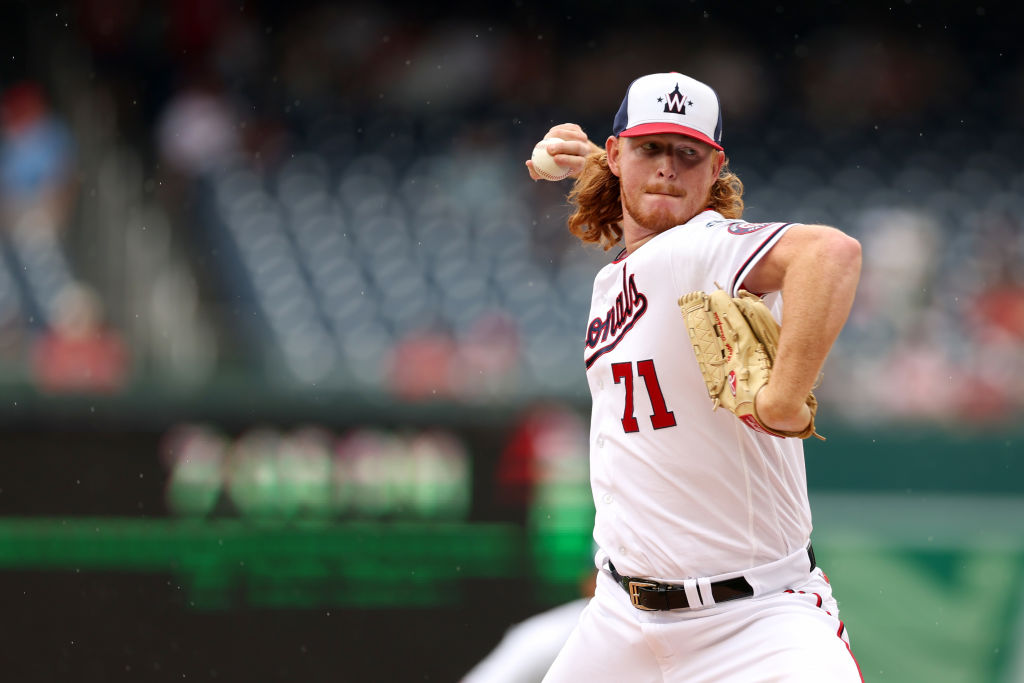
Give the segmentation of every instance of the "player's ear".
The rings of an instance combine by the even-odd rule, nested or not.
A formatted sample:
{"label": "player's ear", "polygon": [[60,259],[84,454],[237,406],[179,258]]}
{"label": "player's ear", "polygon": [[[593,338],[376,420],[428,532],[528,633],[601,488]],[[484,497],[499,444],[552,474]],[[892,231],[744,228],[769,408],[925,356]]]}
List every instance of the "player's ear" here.
{"label": "player's ear", "polygon": [[606,141],[605,146],[609,168],[615,177],[620,177],[618,160],[620,148],[619,143],[619,138],[613,136],[609,136]]}
{"label": "player's ear", "polygon": [[713,173],[712,177],[716,180],[719,176],[722,168],[725,162],[726,157],[724,151],[713,149]]}

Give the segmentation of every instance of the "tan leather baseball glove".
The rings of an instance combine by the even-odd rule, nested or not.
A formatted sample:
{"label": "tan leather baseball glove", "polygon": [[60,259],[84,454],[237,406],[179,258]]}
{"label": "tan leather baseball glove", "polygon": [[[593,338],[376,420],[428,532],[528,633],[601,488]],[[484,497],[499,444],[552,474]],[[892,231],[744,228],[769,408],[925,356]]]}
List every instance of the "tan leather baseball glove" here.
{"label": "tan leather baseball glove", "polygon": [[715,410],[721,405],[732,412],[751,428],[774,436],[806,439],[811,436],[824,440],[815,430],[814,419],[817,408],[817,401],[812,391],[805,398],[811,414],[810,424],[801,432],[782,432],[768,427],[758,417],[755,406],[755,398],[758,392],[769,380],[778,345],[780,327],[760,297],[741,289],[738,297],[730,297],[728,293],[720,289],[708,294],[698,290],[683,296],[678,300],[699,366]]}

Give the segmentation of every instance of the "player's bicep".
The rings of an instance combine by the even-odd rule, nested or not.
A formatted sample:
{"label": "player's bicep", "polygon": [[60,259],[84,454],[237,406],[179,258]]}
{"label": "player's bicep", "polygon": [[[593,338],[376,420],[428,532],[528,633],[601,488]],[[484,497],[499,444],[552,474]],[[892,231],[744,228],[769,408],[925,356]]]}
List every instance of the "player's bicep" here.
{"label": "player's bicep", "polygon": [[744,279],[741,285],[743,289],[763,295],[768,293],[780,291],[788,268],[795,256],[831,232],[838,232],[833,228],[821,225],[798,224],[791,226],[753,267]]}

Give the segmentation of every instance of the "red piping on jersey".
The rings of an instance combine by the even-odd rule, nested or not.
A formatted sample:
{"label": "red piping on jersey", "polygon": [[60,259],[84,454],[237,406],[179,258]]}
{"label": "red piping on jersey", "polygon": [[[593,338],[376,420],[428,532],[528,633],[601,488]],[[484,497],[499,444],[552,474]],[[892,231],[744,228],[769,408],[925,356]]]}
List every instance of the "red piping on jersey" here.
{"label": "red piping on jersey", "polygon": [[[852,652],[850,645],[844,640],[843,642],[855,664],[862,683],[864,682],[863,674],[858,661]],[[836,635],[842,640],[842,635],[845,630],[845,624],[841,621]]]}
{"label": "red piping on jersey", "polygon": [[792,223],[784,223],[770,234],[765,241],[761,243],[736,272],[731,281],[728,292],[731,296],[741,283],[737,281],[739,277],[762,251],[768,243],[772,241],[780,231],[794,224]]}
{"label": "red piping on jersey", "polygon": [[[823,601],[822,596],[818,593],[814,592],[809,594],[816,596],[816,607],[822,607]],[[791,589],[788,589],[784,592],[792,594],[795,593],[802,595],[808,594],[804,591],[795,591]]]}
{"label": "red piping on jersey", "polygon": [[[842,637],[845,630],[845,624],[840,619],[836,635],[842,641],[855,664],[862,683],[864,682],[863,674],[860,667],[859,663],[854,655],[850,646]],[[806,591],[795,591],[792,589],[786,589],[783,593],[794,594],[807,595]],[[810,594],[815,596],[817,600],[817,607],[822,608],[822,596],[815,592]],[[831,612],[825,612],[831,616]]]}

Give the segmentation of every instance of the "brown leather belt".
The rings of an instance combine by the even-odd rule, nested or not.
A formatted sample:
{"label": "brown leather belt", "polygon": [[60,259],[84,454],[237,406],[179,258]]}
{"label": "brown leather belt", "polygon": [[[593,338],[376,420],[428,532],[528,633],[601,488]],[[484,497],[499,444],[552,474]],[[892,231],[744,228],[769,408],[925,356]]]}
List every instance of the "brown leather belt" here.
{"label": "brown leather belt", "polygon": [[[664,611],[691,607],[684,588],[679,585],[658,583],[649,579],[623,576],[616,571],[613,564],[609,560],[608,567],[613,578],[627,592],[634,607],[638,609],[650,611]],[[710,584],[711,593],[716,603],[754,596],[753,589],[745,578],[741,576],[716,582]],[[807,550],[811,571],[817,566],[812,546],[809,544]],[[700,597],[700,585],[695,587]]]}

